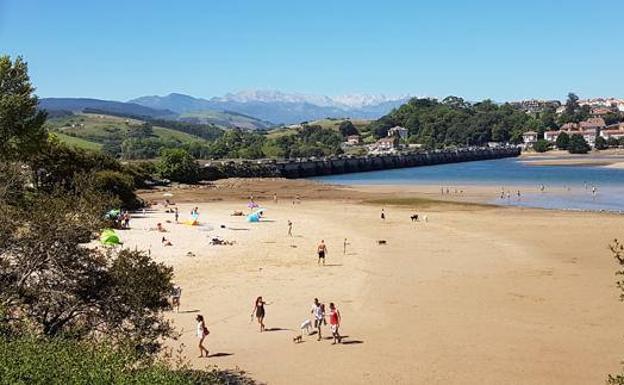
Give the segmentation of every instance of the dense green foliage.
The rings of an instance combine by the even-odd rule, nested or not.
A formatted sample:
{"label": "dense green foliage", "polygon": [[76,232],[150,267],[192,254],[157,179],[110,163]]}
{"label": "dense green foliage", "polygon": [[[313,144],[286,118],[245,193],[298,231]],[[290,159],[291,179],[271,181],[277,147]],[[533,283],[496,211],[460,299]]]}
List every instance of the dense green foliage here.
{"label": "dense green foliage", "polygon": [[574,134],[570,136],[568,147],[568,151],[573,154],[585,154],[591,149],[589,145],[585,140],[580,134]]}
{"label": "dense green foliage", "polygon": [[608,148],[608,144],[606,139],[605,139],[601,136],[597,136],[595,140],[595,148],[598,150],[603,150]]}
{"label": "dense green foliage", "polygon": [[427,98],[423,99],[414,98],[389,114],[372,123],[371,127],[376,137],[385,137],[389,128],[398,125],[409,129],[409,141],[413,143],[420,143],[429,148],[437,148],[453,145],[483,145],[490,141],[519,143],[523,132],[529,130],[543,130],[544,124],[539,120],[506,104],[500,106],[488,100],[474,104],[469,103],[460,98],[451,96],[441,101]]}
{"label": "dense green foliage", "polygon": [[565,132],[560,132],[558,136],[557,135],[556,144],[557,148],[563,150],[567,150],[569,145],[570,139],[569,135]]}
{"label": "dense green foliage", "polygon": [[586,105],[581,107],[578,102],[579,98],[575,93],[569,93],[565,106],[565,109],[559,118],[559,124],[561,125],[572,122],[575,123],[588,119],[591,116],[590,111],[590,107]]}
{"label": "dense green foliage", "polygon": [[343,137],[345,137],[353,135],[358,135],[359,133],[358,129],[355,126],[350,120],[346,120],[342,122],[341,122],[339,126],[339,131]]}
{"label": "dense green foliage", "polygon": [[7,56],[0,56],[0,162],[9,158],[26,159],[45,143],[48,136],[44,126],[46,114],[37,110],[38,100],[33,94],[34,88],[31,83],[27,70],[27,65],[20,56],[14,62]]}
{"label": "dense green foliage", "polygon": [[131,350],[114,348],[106,344],[93,344],[57,338],[43,338],[25,337],[10,339],[0,337],[0,383],[16,385],[184,385],[250,385],[254,383],[241,372],[209,370],[200,371],[190,369],[185,362],[179,362],[175,368],[171,368],[167,363],[159,361],[138,361],[136,355]]}
{"label": "dense green foliage", "polygon": [[199,168],[193,156],[183,149],[166,149],[162,151],[161,158],[157,166],[158,171],[161,177],[179,182],[192,183],[196,183],[199,179]]}
{"label": "dense green foliage", "polygon": [[548,151],[551,147],[551,143],[543,139],[539,139],[534,145],[533,147],[536,152],[540,152],[540,153]]}

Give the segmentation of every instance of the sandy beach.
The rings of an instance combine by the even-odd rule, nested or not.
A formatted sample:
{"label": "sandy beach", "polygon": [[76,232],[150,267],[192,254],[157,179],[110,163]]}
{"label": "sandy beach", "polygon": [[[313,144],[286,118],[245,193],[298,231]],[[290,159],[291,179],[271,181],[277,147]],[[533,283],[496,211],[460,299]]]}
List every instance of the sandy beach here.
{"label": "sandy beach", "polygon": [[[343,384],[602,384],[608,374],[617,371],[624,351],[624,305],[618,301],[614,264],[606,245],[615,238],[624,236],[624,217],[612,214],[580,213],[428,201],[438,191],[398,191],[391,188],[340,188],[301,181],[268,180],[222,181],[204,188],[172,191],[183,221],[188,219],[191,208],[199,207],[201,227],[173,223],[173,214],[165,213],[163,205],[132,219],[132,229],[119,232],[127,247],[150,248],[152,257],[175,267],[175,280],[183,287],[181,312],[170,315],[181,332],[184,351],[195,367],[241,368],[262,383],[274,384],[315,384],[329,382]],[[347,337],[340,346],[305,335],[301,344],[292,343],[302,321],[311,317],[310,310],[314,296],[327,304],[335,301],[343,317],[341,333]],[[211,333],[205,342],[213,357],[201,360],[197,357],[194,316],[203,313]],[[268,210],[262,223],[247,223],[244,218],[229,215],[235,210],[245,210],[250,193]],[[255,298],[261,294],[268,303],[266,324],[270,331],[259,333],[257,324],[249,319]],[[323,238],[328,246],[327,266],[317,266],[316,245]],[[231,246],[209,246],[209,240],[217,236],[236,243]],[[162,201],[162,191],[142,193],[148,199]],[[413,213],[427,216],[428,223],[409,221]],[[149,231],[160,221],[169,232]],[[287,220],[292,220],[294,237],[287,236]],[[160,244],[163,235],[174,244],[168,248]],[[272,192],[280,194],[278,204],[271,200]],[[387,220],[380,220],[380,208],[385,208]],[[382,201],[391,199],[401,205],[384,205]],[[298,193],[301,204],[291,203]],[[343,254],[344,237],[350,242]],[[324,337],[329,336],[329,327],[323,327]]]}

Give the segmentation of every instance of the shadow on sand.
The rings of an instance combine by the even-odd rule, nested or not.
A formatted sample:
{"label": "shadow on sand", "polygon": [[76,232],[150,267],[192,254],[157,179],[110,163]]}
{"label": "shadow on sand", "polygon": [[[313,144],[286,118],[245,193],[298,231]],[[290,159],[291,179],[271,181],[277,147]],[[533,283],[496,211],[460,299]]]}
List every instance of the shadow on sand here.
{"label": "shadow on sand", "polygon": [[232,353],[219,352],[219,353],[210,354],[209,353],[208,358],[213,358],[222,357],[231,356],[234,354]]}

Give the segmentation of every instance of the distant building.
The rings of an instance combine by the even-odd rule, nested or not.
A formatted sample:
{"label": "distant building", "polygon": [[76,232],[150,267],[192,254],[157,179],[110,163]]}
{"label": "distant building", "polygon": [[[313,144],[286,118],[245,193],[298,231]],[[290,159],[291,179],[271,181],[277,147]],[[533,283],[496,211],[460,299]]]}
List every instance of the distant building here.
{"label": "distant building", "polygon": [[579,129],[579,125],[578,123],[570,122],[571,123],[566,123],[561,126],[560,129],[562,131],[570,131],[577,130]]}
{"label": "distant building", "polygon": [[600,130],[606,127],[606,125],[604,119],[599,117],[594,117],[596,118],[590,118],[586,120],[579,123],[580,129],[583,130]]}
{"label": "distant building", "polygon": [[544,139],[549,142],[551,143],[555,143],[559,135],[562,131],[558,130],[552,130],[548,131],[545,131],[544,134]]}
{"label": "distant building", "polygon": [[379,151],[389,151],[397,149],[399,146],[399,142],[398,137],[394,136],[390,136],[388,137],[382,138],[377,141],[375,145],[375,148]]}
{"label": "distant building", "polygon": [[619,139],[624,138],[624,123],[618,123],[616,124],[611,125],[604,127],[606,128],[602,130],[601,129],[600,134],[604,139],[608,139],[612,138]]}
{"label": "distant building", "polygon": [[350,135],[349,137],[348,135],[346,142],[344,142],[348,145],[354,146],[355,145],[359,145],[361,142],[361,137],[358,135]]}
{"label": "distant building", "polygon": [[526,148],[530,148],[537,142],[538,138],[538,133],[534,131],[527,131],[523,133],[523,139],[524,147]]}
{"label": "distant building", "polygon": [[388,130],[388,135],[389,137],[394,136],[399,138],[403,140],[407,139],[408,135],[408,130],[405,128],[400,126],[396,126],[391,128]]}
{"label": "distant building", "polygon": [[592,107],[590,112],[592,116],[601,118],[608,114],[608,113],[612,112],[612,108],[602,107]]}

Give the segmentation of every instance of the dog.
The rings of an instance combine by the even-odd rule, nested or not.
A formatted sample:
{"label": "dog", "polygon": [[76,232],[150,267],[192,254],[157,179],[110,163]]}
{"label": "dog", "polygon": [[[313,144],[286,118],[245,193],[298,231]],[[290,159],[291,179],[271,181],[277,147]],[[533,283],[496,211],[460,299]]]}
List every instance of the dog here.
{"label": "dog", "polygon": [[295,343],[295,344],[303,342],[302,339],[302,335],[298,335],[293,338],[293,343]]}
{"label": "dog", "polygon": [[387,244],[386,240],[379,240],[377,241],[378,245],[385,245]]}
{"label": "dog", "polygon": [[419,218],[418,214],[415,214],[410,217],[410,218],[413,223],[414,221],[418,222]]}
{"label": "dog", "polygon": [[305,330],[309,336],[312,328],[312,324],[311,320],[307,319],[300,325],[301,334]]}

